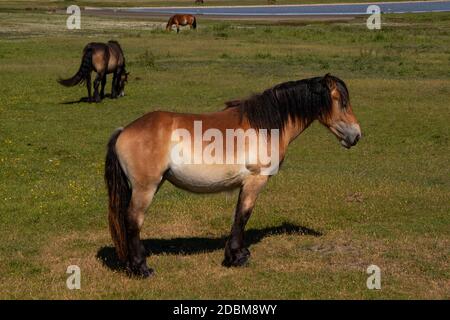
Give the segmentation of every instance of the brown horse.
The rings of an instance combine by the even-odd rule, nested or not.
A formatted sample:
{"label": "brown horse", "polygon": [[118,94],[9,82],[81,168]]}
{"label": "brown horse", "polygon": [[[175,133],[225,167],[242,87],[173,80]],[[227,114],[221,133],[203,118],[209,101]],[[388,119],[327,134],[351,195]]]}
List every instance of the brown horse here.
{"label": "brown horse", "polygon": [[166,29],[167,31],[171,31],[174,24],[176,25],[177,32],[178,34],[180,30],[179,25],[184,26],[189,25],[191,29],[196,29],[197,25],[196,19],[195,16],[188,14],[174,14],[169,20],[167,24]]}
{"label": "brown horse", "polygon": [[[109,218],[110,230],[119,259],[126,263],[128,272],[145,277],[154,271],[147,267],[145,249],[140,239],[140,231],[144,221],[144,214],[162,183],[167,180],[178,187],[192,192],[207,193],[239,188],[240,191],[230,236],[225,247],[224,266],[241,266],[247,263],[250,253],[244,244],[244,229],[260,192],[266,184],[270,176],[275,174],[276,170],[266,171],[268,165],[279,166],[284,158],[289,144],[316,119],[331,131],[345,148],[349,148],[357,143],[361,136],[360,128],[352,109],[347,88],[344,82],[336,77],[328,75],[283,83],[247,99],[230,102],[224,110],[207,114],[185,114],[157,111],[148,113],[125,127],[115,131],[109,140],[105,165],[105,179],[109,196]],[[257,149],[265,144],[272,145],[270,162],[264,160]],[[251,142],[252,133],[263,133]],[[216,157],[212,162],[200,155]],[[225,153],[227,157],[226,161],[218,156]],[[213,140],[215,148],[210,148]],[[227,137],[224,143],[223,135]]]}
{"label": "brown horse", "polygon": [[[81,64],[76,74],[72,78],[58,80],[59,83],[68,87],[86,82],[88,94],[88,100],[90,103],[94,99],[95,103],[104,98],[104,90],[106,82],[106,75],[113,72],[113,77],[111,93],[111,98],[116,98],[119,96],[124,96],[124,88],[128,78],[128,74],[125,68],[125,59],[122,48],[117,41],[111,41],[107,43],[90,43],[86,45],[83,51]],[[94,81],[94,96],[92,100],[91,94],[91,71],[95,71],[97,75]],[[98,88],[101,82],[101,89],[99,95]]]}

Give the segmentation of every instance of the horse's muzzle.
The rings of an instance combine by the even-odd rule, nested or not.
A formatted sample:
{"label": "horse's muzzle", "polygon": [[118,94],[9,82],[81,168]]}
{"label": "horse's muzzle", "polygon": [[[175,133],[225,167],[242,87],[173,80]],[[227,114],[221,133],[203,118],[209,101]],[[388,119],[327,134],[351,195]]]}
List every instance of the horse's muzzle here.
{"label": "horse's muzzle", "polygon": [[356,145],[359,140],[360,140],[361,136],[359,133],[354,139],[350,141],[346,139],[344,139],[340,140],[341,145],[348,149],[352,148],[351,147]]}
{"label": "horse's muzzle", "polygon": [[342,146],[348,149],[357,144],[361,137],[361,132],[360,128],[358,124],[352,124],[354,125],[346,126],[341,126],[337,131],[339,132],[341,139],[340,137],[340,142]]}

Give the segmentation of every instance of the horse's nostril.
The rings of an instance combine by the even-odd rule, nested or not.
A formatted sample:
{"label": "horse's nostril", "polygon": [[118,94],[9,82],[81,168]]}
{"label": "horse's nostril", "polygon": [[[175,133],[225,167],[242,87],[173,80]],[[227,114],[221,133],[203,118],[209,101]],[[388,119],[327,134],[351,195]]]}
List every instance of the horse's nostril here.
{"label": "horse's nostril", "polygon": [[353,146],[357,144],[356,143],[360,140],[361,136],[361,134],[357,134],[359,135],[356,135],[354,141],[353,142]]}

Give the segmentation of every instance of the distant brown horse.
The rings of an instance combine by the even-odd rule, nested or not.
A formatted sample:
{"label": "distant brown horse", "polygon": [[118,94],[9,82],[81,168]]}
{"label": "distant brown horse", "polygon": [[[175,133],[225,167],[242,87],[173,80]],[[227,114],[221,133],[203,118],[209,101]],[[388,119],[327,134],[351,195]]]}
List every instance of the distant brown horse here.
{"label": "distant brown horse", "polygon": [[[338,139],[343,147],[349,148],[355,145],[361,137],[360,128],[351,106],[348,91],[344,82],[336,77],[327,74],[326,76],[282,83],[249,98],[228,103],[224,110],[206,114],[186,114],[157,111],[146,114],[125,127],[115,131],[109,140],[105,165],[105,178],[109,196],[109,220],[110,230],[119,259],[125,263],[130,273],[144,277],[151,275],[152,270],[147,267],[145,248],[140,239],[140,231],[144,221],[144,215],[154,196],[165,180],[184,190],[201,193],[212,193],[236,188],[240,190],[231,233],[225,247],[224,266],[241,266],[246,264],[250,254],[244,243],[244,229],[253,209],[258,195],[274,172],[265,170],[268,162],[261,166],[262,158],[256,158],[252,163],[246,155],[257,155],[257,144],[249,142],[251,132],[271,132],[270,136],[265,135],[259,145],[277,143],[271,154],[278,154],[273,163],[278,167],[284,160],[289,144],[316,120],[329,129]],[[203,154],[213,154],[207,140],[215,143],[214,156],[227,153],[227,162],[195,161],[196,157]],[[181,145],[174,140],[174,133],[183,133],[182,145],[188,161],[179,161],[174,148]],[[249,139],[244,138],[243,148],[235,148],[236,133],[248,134]],[[194,156],[194,163],[189,161],[190,155]],[[223,134],[228,138],[224,144]]]}
{"label": "distant brown horse", "polygon": [[[83,51],[81,64],[76,74],[72,78],[58,80],[59,83],[68,87],[86,82],[88,94],[88,101],[100,102],[104,97],[104,90],[106,82],[106,75],[113,72],[113,77],[111,93],[111,98],[116,98],[119,96],[124,96],[124,88],[128,78],[128,74],[125,68],[125,59],[122,48],[117,41],[110,41],[107,43],[90,43],[86,45]],[[97,75],[94,81],[94,97],[91,96],[91,71],[95,71]],[[101,82],[101,89],[99,94],[98,88]]]}
{"label": "distant brown horse", "polygon": [[184,26],[189,25],[191,29],[196,29],[197,25],[195,16],[188,14],[174,14],[169,20],[167,24],[166,29],[167,31],[171,31],[174,24],[176,25],[177,32],[178,34],[180,30],[179,25]]}

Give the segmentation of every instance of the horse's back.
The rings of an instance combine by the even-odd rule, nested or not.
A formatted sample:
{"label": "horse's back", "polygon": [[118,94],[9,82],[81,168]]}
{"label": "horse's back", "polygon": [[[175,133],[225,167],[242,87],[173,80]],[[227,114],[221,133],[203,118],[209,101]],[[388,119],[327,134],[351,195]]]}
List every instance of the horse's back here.
{"label": "horse's back", "polygon": [[139,144],[143,147],[147,148],[161,148],[165,149],[171,142],[173,132],[178,129],[182,129],[194,132],[194,125],[201,123],[204,129],[213,128],[217,128],[225,133],[226,128],[231,128],[239,126],[239,116],[235,113],[228,110],[218,112],[201,114],[182,113],[166,111],[153,111],[145,114],[127,125],[122,132],[117,142],[122,145],[135,145]]}
{"label": "horse's back", "polygon": [[179,24],[184,26],[188,24],[192,24],[193,20],[194,20],[194,16],[189,14],[178,14],[174,15],[174,17],[178,22]]}
{"label": "horse's back", "polygon": [[90,49],[96,51],[103,51],[103,52],[107,50],[107,44],[99,42],[90,42],[85,46],[84,50]]}
{"label": "horse's back", "polygon": [[235,108],[229,108],[224,110],[208,113],[185,113],[166,111],[153,111],[145,114],[128,125],[125,130],[135,131],[144,134],[149,134],[156,129],[164,131],[167,130],[172,131],[178,129],[194,130],[195,122],[202,122],[203,129],[216,128],[222,131],[233,128],[242,127],[238,110]]}

